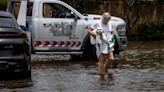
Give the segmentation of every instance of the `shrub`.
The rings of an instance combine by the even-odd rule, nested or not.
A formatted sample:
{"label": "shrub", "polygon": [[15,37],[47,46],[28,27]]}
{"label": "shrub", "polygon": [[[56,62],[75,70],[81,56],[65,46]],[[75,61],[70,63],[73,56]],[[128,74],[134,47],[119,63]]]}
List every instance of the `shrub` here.
{"label": "shrub", "polygon": [[0,0],[0,10],[6,10],[7,5],[8,1],[9,0]]}
{"label": "shrub", "polygon": [[164,22],[159,22],[161,23],[150,23],[140,24],[139,27],[138,35],[141,41],[142,40],[160,40],[164,39]]}
{"label": "shrub", "polygon": [[7,5],[8,0],[0,0],[0,5]]}
{"label": "shrub", "polygon": [[91,13],[89,12],[93,13],[93,12],[98,6],[99,4],[100,6],[100,2],[101,3],[105,0],[61,0],[69,4],[80,12],[85,14],[86,13]]}

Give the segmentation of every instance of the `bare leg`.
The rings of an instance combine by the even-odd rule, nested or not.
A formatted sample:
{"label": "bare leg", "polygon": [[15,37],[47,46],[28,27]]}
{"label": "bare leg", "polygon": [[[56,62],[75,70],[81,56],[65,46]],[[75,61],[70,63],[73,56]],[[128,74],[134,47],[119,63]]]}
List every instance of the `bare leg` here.
{"label": "bare leg", "polygon": [[105,55],[101,53],[99,59],[99,73],[100,75],[104,75],[105,73],[105,66],[104,65]]}
{"label": "bare leg", "polygon": [[109,64],[107,67],[107,68],[112,66],[114,61],[114,57],[113,52],[109,52],[108,54],[108,58]]}
{"label": "bare leg", "polygon": [[107,56],[108,60],[109,63],[107,63],[103,66],[105,66],[105,70],[107,73],[108,68],[111,67],[112,64],[113,66],[114,58],[113,52],[109,52]]}

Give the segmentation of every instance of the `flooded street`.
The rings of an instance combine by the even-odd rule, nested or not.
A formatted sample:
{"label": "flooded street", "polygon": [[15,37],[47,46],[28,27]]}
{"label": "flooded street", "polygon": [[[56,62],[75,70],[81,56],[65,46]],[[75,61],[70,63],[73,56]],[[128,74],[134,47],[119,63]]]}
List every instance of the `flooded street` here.
{"label": "flooded street", "polygon": [[119,67],[120,68],[112,69],[112,73],[108,74],[106,74],[104,79],[100,79],[100,77],[97,73],[97,61],[91,60],[86,61],[82,60],[72,61],[70,60],[70,56],[66,55],[67,56],[41,56],[33,55],[32,58],[32,77],[31,79],[3,81],[1,79],[0,84],[0,92],[164,92],[164,41],[158,41],[144,42],[132,41],[134,42],[129,42],[128,46],[128,50],[127,50],[123,52],[118,56],[117,56],[116,60],[120,62]]}

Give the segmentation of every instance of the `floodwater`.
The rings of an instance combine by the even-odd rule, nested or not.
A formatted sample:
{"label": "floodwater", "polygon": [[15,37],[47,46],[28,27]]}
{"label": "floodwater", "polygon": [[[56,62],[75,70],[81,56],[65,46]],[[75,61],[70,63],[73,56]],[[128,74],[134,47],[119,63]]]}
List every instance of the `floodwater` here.
{"label": "floodwater", "polygon": [[123,52],[118,56],[116,56],[116,60],[121,63],[119,63],[118,68],[110,70],[110,73],[105,75],[105,79],[101,79],[99,75],[97,73],[97,61],[91,60],[80,60],[72,61],[70,60],[70,56],[41,56],[33,55],[32,62],[32,78],[30,79],[12,80],[1,80],[0,83],[0,92],[164,92],[164,41],[156,41],[144,42],[132,41],[134,42],[129,42],[128,46],[128,50],[127,50]]}

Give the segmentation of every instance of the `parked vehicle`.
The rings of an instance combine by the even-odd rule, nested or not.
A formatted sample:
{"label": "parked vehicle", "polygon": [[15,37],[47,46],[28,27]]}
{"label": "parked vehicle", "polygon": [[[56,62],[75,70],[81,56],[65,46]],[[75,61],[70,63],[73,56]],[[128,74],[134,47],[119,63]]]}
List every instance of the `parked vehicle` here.
{"label": "parked vehicle", "polygon": [[[67,4],[62,1],[58,0],[10,0],[7,11],[11,12],[17,19],[18,23],[23,21],[22,19],[26,18],[26,26],[30,34],[29,38],[31,42],[32,52],[36,54],[69,54],[73,56],[74,55],[81,55],[89,57],[96,57],[95,53],[95,49],[93,45],[90,44],[90,38],[87,31],[87,27],[92,24],[101,19],[101,15],[86,14],[84,15],[80,13],[76,10]],[[116,45],[118,53],[117,54],[121,51],[126,49],[127,45],[126,26],[125,22],[123,19],[116,17],[112,16],[111,19],[112,26],[114,31],[115,37],[117,43]],[[27,12],[23,11],[27,9]]]}
{"label": "parked vehicle", "polygon": [[23,74],[24,77],[30,77],[31,75],[31,67],[30,63],[31,55],[30,48],[30,44],[29,42],[25,31],[21,29],[21,28],[17,23],[17,22],[13,16],[13,15],[8,12],[4,12],[0,11],[0,72],[1,76],[0,77],[4,76],[2,75],[7,76],[4,74],[10,75],[20,73],[18,74]]}

